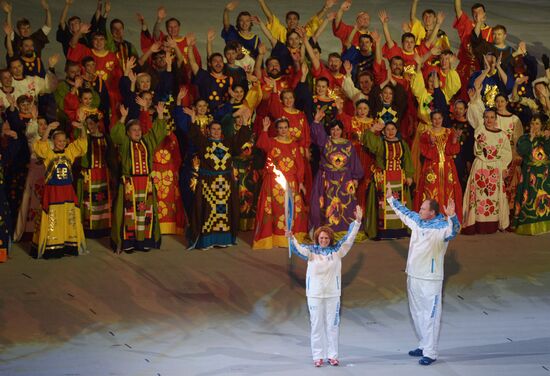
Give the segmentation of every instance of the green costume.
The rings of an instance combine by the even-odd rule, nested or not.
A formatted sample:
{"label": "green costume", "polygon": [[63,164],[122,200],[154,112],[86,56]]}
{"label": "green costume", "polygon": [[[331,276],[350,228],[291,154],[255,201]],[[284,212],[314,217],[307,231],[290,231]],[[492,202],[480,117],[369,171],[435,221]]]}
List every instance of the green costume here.
{"label": "green costume", "polygon": [[517,143],[517,152],[523,157],[522,171],[522,175],[517,189],[514,212],[514,225],[516,233],[524,235],[534,235],[550,232],[550,139],[542,136],[536,137],[531,141],[529,134],[524,134],[519,139]]}
{"label": "green costume", "polygon": [[406,178],[413,178],[414,172],[410,149],[404,140],[388,141],[369,131],[363,133],[362,144],[376,156],[376,169],[367,192],[366,217],[365,230],[369,238],[391,238],[402,237],[408,235],[408,230],[390,207],[385,198],[387,183],[390,183],[395,197],[408,207],[412,208],[412,203],[409,188],[405,183]]}

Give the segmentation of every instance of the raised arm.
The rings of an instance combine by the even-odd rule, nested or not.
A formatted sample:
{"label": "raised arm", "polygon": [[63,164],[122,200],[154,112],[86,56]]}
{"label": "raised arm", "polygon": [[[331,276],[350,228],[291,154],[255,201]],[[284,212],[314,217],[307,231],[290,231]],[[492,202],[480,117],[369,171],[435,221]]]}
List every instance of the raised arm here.
{"label": "raised arm", "polygon": [[45,13],[45,21],[44,26],[48,27],[46,28],[51,28],[52,24],[52,18],[51,14],[47,0],[41,0],[41,7],[44,9]]}
{"label": "raised arm", "polygon": [[[13,33],[12,13],[12,6],[9,2],[5,1],[2,1],[1,3],[3,11],[6,13],[6,23],[12,30]],[[9,38],[7,39],[12,38],[12,35],[11,35],[7,37]]]}
{"label": "raised arm", "polygon": [[401,220],[406,226],[414,230],[417,226],[417,224],[420,220],[419,214],[409,209],[405,206],[398,200],[394,198],[390,183],[388,183],[386,187],[386,199],[395,213]]}
{"label": "raised arm", "polygon": [[188,55],[189,64],[191,68],[193,74],[196,75],[198,72],[200,67],[199,66],[196,61],[194,54],[194,47],[196,42],[196,38],[194,33],[188,33],[185,37],[187,41],[188,49],[187,53]]}
{"label": "raised arm", "polygon": [[341,5],[336,14],[336,16],[334,20],[334,28],[338,28],[342,20],[344,13],[348,11],[350,9],[352,1],[350,0],[345,0]]}
{"label": "raised arm", "polygon": [[[386,11],[385,10],[381,10],[378,14],[381,23],[383,28],[383,31],[386,42],[388,48],[391,49],[394,47],[394,42],[391,36],[391,34],[389,28],[389,17]],[[413,0],[413,3],[417,1]]]}
{"label": "raised arm", "polygon": [[454,6],[456,17],[457,19],[461,17],[463,12],[462,9],[462,5],[461,0],[454,0]]}
{"label": "raised arm", "polygon": [[266,3],[265,0],[258,0],[258,2],[263,12],[267,19],[270,24],[273,22],[273,13]]}
{"label": "raised arm", "polygon": [[160,6],[157,10],[157,16],[153,29],[153,36],[155,40],[158,40],[160,37],[161,30],[160,30],[162,22],[166,17],[166,10],[164,6]]}
{"label": "raised arm", "polygon": [[353,245],[355,239],[361,225],[362,215],[363,215],[361,207],[358,204],[355,209],[355,219],[350,225],[347,233],[337,244],[338,250],[334,253],[340,258],[344,257],[349,251]]}
{"label": "raised arm", "polygon": [[253,23],[258,24],[260,28],[265,35],[268,40],[270,41],[272,48],[276,46],[277,40],[273,35],[264,22],[258,17],[253,17],[252,19]]}
{"label": "raised arm", "polygon": [[417,14],[417,10],[418,0],[412,0],[410,10],[410,24],[412,25],[418,20],[416,14]]}
{"label": "raised arm", "polygon": [[65,3],[65,5],[63,9],[60,17],[59,24],[62,30],[65,30],[66,26],[66,22],[69,9],[73,2],[73,0],[66,0]]}
{"label": "raised arm", "polygon": [[231,1],[224,7],[223,18],[223,26],[226,31],[228,30],[231,24],[230,22],[229,15],[233,10],[235,10],[238,4],[238,1]]}

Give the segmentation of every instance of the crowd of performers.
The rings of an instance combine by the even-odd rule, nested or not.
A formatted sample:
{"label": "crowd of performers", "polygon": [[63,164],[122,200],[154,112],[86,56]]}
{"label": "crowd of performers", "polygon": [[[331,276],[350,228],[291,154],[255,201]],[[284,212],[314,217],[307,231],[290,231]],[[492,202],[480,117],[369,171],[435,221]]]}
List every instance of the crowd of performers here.
{"label": "crowd of performers", "polygon": [[[65,54],[63,74],[59,55],[41,58],[52,35],[52,19],[47,0],[39,1],[46,14],[46,23],[36,30],[24,17],[12,24],[14,7],[5,0],[0,4],[7,17],[4,25],[7,67],[0,70],[0,106],[2,114],[0,184],[0,258],[4,260],[11,242],[32,238],[32,256],[46,258],[86,252],[86,238],[109,237],[115,252],[158,248],[163,234],[185,234],[189,248],[202,249],[235,245],[239,231],[254,231],[252,249],[288,246],[285,195],[287,186],[293,198],[292,231],[298,243],[311,236],[318,226],[328,226],[339,241],[355,221],[356,204],[365,212],[356,240],[406,237],[408,230],[384,197],[388,183],[396,199],[416,212],[427,198],[443,203],[453,198],[464,235],[509,230],[523,235],[550,232],[550,125],[550,60],[542,55],[543,70],[539,78],[537,61],[523,40],[514,48],[507,43],[506,27],[487,20],[484,4],[475,4],[467,11],[455,0],[453,27],[461,42],[458,52],[451,51],[443,13],[427,9],[417,18],[418,0],[412,0],[410,18],[404,22],[401,37],[390,34],[390,14],[380,9],[374,22],[365,10],[358,9],[354,24],[346,24],[342,17],[352,9],[352,1],[326,0],[306,23],[297,12],[289,11],[282,23],[264,0],[257,0],[263,14],[256,16],[241,8],[235,18],[238,2],[225,5],[220,33],[226,45],[221,53],[212,49],[219,30],[208,30],[205,51],[201,53],[195,36],[163,7],[159,7],[153,29],[138,15],[141,31],[139,46],[125,39],[125,21],[109,18],[111,3],[99,1],[90,23],[69,14],[74,0],[66,0],[55,35]],[[341,50],[326,53],[319,44],[320,34],[330,32],[341,41]]]}

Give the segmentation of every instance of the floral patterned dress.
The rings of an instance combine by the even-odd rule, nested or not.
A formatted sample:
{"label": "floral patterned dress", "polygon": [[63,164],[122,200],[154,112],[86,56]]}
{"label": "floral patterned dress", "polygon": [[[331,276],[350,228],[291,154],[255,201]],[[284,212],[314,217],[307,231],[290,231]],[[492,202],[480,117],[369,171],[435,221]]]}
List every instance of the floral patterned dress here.
{"label": "floral patterned dress", "polygon": [[540,136],[531,140],[528,134],[524,134],[518,141],[517,148],[518,152],[523,159],[522,174],[518,186],[514,212],[514,225],[516,233],[524,235],[534,235],[550,232],[550,139]]}
{"label": "floral patterned dress", "polygon": [[503,173],[507,168],[512,159],[512,153],[509,140],[505,132],[501,130],[489,130],[484,126],[483,121],[484,104],[479,100],[470,103],[468,111],[468,120],[475,130],[474,137],[475,142],[474,151],[476,157],[473,163],[463,200],[463,234],[486,233],[493,233],[497,231],[506,229],[509,225],[509,207],[504,185]]}
{"label": "floral patterned dress", "polygon": [[315,177],[311,199],[309,228],[311,232],[322,225],[329,226],[335,233],[335,238],[340,239],[346,234],[351,222],[355,220],[354,211],[357,204],[356,195],[356,187],[353,180],[359,181],[364,175],[363,168],[352,143],[346,139],[334,140],[326,134],[321,124],[313,122],[311,127],[312,135],[312,141],[321,149],[321,158],[319,170]]}
{"label": "floral patterned dress", "polygon": [[[462,190],[459,181],[453,158],[460,150],[460,146],[459,142],[453,143],[454,131],[447,128],[441,128],[438,130],[432,128],[424,132],[420,138],[420,148],[424,160],[416,192],[413,206],[415,211],[419,210],[422,203],[428,199],[435,199],[439,203],[442,214],[444,205],[447,205],[448,200],[451,198],[456,202],[456,212],[460,222],[462,219]],[[432,135],[435,139],[432,143]]]}
{"label": "floral patterned dress", "polygon": [[300,154],[300,147],[295,141],[282,141],[275,138],[269,138],[267,132],[262,132],[257,141],[256,146],[265,152],[267,156],[262,185],[259,197],[256,218],[256,225],[252,249],[270,249],[274,247],[288,247],[288,239],[285,235],[286,224],[285,219],[285,189],[276,179],[278,173],[282,173],[292,191],[294,202],[294,215],[292,223],[292,230],[296,238],[300,241],[304,239],[307,231],[307,213],[304,200],[299,192],[299,184],[303,183],[304,173],[303,159],[299,158]]}

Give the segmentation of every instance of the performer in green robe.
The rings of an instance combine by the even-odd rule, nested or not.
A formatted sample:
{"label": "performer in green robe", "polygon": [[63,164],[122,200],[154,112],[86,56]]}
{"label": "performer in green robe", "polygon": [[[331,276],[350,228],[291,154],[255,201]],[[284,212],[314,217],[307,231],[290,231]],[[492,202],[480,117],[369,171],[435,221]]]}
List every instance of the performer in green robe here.
{"label": "performer in green robe", "polygon": [[156,109],[158,116],[151,130],[143,136],[139,121],[134,119],[125,122],[129,110],[120,106],[121,117],[115,126],[111,129],[110,134],[113,143],[118,146],[122,170],[122,175],[118,190],[112,223],[111,239],[113,247],[117,252],[136,250],[148,250],[152,248],[159,248],[161,239],[157,210],[156,193],[151,175],[152,169],[153,154],[156,148],[167,135],[167,129],[164,117],[164,103],[159,102]]}
{"label": "performer in green robe", "polygon": [[522,173],[516,195],[514,214],[514,227],[516,233],[524,235],[535,235],[550,232],[550,131],[548,123],[544,125],[540,115],[534,115],[530,124],[530,134],[524,134],[519,138],[516,146],[519,155],[523,158]]}
{"label": "performer in green robe", "polygon": [[[398,199],[409,208],[413,207],[409,188],[413,181],[414,170],[410,150],[406,142],[397,137],[397,127],[392,121],[385,124],[380,121],[363,134],[362,141],[363,145],[376,156],[376,169],[367,192],[366,217],[365,231],[370,239],[395,238],[408,236],[408,230],[391,208],[385,199],[385,192],[387,183],[391,184],[394,197]],[[383,138],[374,133],[383,132]]]}

